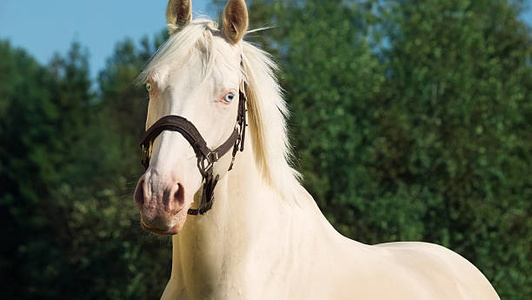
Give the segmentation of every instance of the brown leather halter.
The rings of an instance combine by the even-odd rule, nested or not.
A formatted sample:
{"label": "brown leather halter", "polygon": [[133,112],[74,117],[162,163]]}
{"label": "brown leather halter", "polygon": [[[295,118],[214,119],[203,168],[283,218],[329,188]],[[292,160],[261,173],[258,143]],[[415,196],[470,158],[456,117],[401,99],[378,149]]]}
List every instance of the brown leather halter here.
{"label": "brown leather halter", "polygon": [[239,96],[238,114],[234,131],[224,143],[215,149],[211,150],[202,136],[194,125],[184,117],[173,115],[169,115],[161,118],[155,123],[144,133],[140,144],[143,156],[142,163],[147,170],[150,162],[153,142],[164,130],[179,132],[190,144],[194,150],[197,158],[197,165],[203,179],[203,186],[201,202],[197,209],[189,209],[187,214],[194,215],[202,215],[212,208],[214,197],[214,189],[219,179],[219,174],[214,176],[213,171],[214,164],[232,148],[232,160],[228,171],[232,169],[237,151],[244,151],[244,143],[246,123],[246,94],[240,89]]}

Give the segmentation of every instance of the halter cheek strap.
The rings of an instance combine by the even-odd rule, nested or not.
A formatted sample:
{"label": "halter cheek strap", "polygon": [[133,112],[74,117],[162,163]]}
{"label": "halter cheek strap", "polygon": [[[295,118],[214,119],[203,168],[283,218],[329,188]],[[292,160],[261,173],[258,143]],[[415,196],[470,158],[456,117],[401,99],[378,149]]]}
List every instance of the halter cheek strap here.
{"label": "halter cheek strap", "polygon": [[239,93],[239,105],[236,125],[234,130],[228,139],[221,145],[212,151],[208,146],[206,142],[195,126],[188,120],[182,116],[170,115],[163,117],[153,124],[144,134],[140,144],[143,155],[142,164],[147,169],[150,163],[153,141],[165,130],[178,132],[187,140],[194,150],[197,158],[197,165],[203,179],[203,186],[201,202],[197,209],[189,209],[187,214],[194,215],[202,215],[212,208],[214,197],[214,190],[219,179],[219,175],[214,175],[213,170],[214,164],[232,148],[232,160],[229,169],[231,171],[237,152],[244,150],[244,143],[246,123],[246,94],[240,90]]}

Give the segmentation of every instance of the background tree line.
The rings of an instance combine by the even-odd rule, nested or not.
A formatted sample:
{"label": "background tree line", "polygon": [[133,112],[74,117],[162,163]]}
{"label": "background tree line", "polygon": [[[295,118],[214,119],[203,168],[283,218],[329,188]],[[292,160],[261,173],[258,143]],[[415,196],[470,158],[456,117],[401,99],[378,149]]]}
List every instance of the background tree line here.
{"label": "background tree line", "polygon": [[[421,240],[444,244],[469,259],[487,275],[503,299],[527,299],[532,296],[531,263],[532,222],[531,207],[532,30],[518,18],[526,1],[489,0],[357,1],[248,0],[252,28],[275,26],[246,38],[271,52],[283,68],[279,75],[292,115],[289,121],[298,170],[303,171],[304,183],[331,222],[344,234],[367,244],[398,240]],[[137,43],[129,40],[118,43],[104,70],[100,72],[96,90],[90,79],[86,49],[75,42],[66,56],[57,55],[48,65],[41,65],[25,51],[14,47],[7,41],[0,41],[0,151],[0,225],[3,231],[0,252],[0,280],[4,297],[14,299],[155,299],[160,295],[170,272],[170,239],[151,236],[141,231],[131,196],[141,169],[137,142],[144,128],[146,92],[132,83],[144,64],[167,36],[162,32]]]}

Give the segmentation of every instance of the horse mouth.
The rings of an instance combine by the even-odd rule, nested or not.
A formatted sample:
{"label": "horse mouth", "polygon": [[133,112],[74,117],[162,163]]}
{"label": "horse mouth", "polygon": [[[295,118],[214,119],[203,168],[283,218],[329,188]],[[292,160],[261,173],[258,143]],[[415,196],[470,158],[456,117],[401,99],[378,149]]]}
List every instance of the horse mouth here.
{"label": "horse mouth", "polygon": [[180,224],[175,225],[175,226],[168,229],[160,229],[152,227],[145,223],[141,217],[141,221],[140,222],[143,229],[150,232],[160,235],[174,235],[178,233],[181,229],[182,225],[181,227]]}

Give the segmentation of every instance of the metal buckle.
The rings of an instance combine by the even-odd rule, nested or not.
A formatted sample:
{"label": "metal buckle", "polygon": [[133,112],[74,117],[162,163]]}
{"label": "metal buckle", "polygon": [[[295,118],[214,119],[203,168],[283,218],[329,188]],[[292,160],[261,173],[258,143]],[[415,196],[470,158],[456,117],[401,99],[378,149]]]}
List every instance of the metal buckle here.
{"label": "metal buckle", "polygon": [[144,167],[148,169],[151,158],[152,145],[154,144],[150,140],[149,145],[147,148],[144,143],[141,146],[142,155],[143,155],[141,162]]}
{"label": "metal buckle", "polygon": [[[200,171],[200,172],[204,178],[206,177],[209,172],[210,171],[211,171],[214,165],[214,161],[211,160],[207,157],[201,156],[203,157],[198,157],[197,162],[197,166]],[[208,157],[210,154],[209,152]]]}

